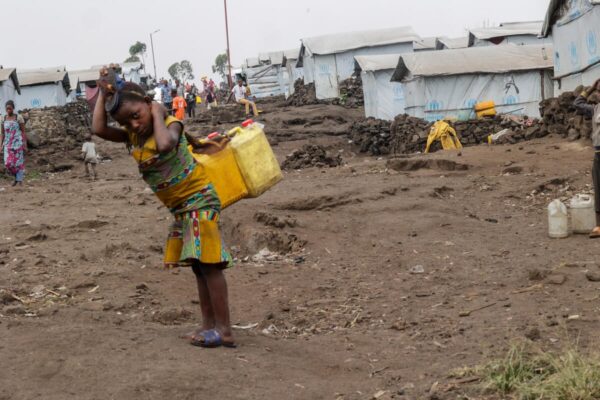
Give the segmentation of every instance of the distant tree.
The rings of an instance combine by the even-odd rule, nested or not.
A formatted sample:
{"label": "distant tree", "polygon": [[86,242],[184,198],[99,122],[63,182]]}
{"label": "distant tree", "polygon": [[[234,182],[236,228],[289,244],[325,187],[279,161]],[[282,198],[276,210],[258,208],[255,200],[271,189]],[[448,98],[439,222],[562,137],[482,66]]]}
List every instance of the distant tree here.
{"label": "distant tree", "polygon": [[136,42],[136,43],[131,46],[130,45],[129,51],[130,57],[129,57],[124,61],[127,62],[137,62],[141,61],[140,56],[144,57],[144,55],[147,49],[146,44],[139,41]]}
{"label": "distant tree", "polygon": [[186,60],[182,60],[181,62],[177,62],[173,64],[168,68],[168,72],[170,76],[171,76],[173,80],[178,80],[181,82],[185,82],[194,79],[193,67],[190,61]]}
{"label": "distant tree", "polygon": [[227,79],[228,58],[226,53],[221,53],[223,54],[220,54],[216,57],[214,65],[212,67],[212,72],[215,73],[219,73],[223,80],[227,80]]}

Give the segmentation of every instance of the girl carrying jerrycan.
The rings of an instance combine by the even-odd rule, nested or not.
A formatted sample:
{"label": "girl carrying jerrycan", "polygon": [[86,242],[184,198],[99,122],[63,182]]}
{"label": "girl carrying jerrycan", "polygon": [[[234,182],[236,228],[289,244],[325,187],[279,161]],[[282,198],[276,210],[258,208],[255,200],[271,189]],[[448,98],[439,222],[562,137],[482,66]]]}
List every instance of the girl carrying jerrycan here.
{"label": "girl carrying jerrycan", "polygon": [[[173,214],[175,221],[170,230],[165,259],[165,267],[190,266],[196,277],[203,320],[202,328],[185,336],[194,345],[202,347],[235,347],[231,327],[227,284],[223,270],[232,266],[232,259],[222,242],[218,224],[221,207],[220,201],[202,165],[195,162],[189,150],[181,121],[169,115],[166,108],[150,99],[141,87],[133,83],[122,81],[111,68],[103,68],[100,72],[99,86],[101,90],[94,110],[92,129],[96,135],[106,140],[126,143],[133,146],[132,154],[144,179],[159,199]],[[111,115],[123,128],[115,128],[107,125],[107,114]]]}

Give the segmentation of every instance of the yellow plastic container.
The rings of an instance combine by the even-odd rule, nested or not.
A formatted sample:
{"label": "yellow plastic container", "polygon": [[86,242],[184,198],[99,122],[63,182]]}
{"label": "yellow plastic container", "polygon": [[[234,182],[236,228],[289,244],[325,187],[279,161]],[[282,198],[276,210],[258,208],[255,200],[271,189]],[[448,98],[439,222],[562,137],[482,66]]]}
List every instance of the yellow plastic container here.
{"label": "yellow plastic container", "polygon": [[496,114],[495,103],[494,101],[484,101],[486,102],[481,102],[475,105],[475,109],[477,117],[479,119],[484,117],[491,116],[495,116]]}
{"label": "yellow plastic container", "polygon": [[198,154],[193,152],[193,148],[190,144],[189,149],[196,161],[204,167],[210,180],[213,184],[216,192],[221,202],[221,208],[223,209],[236,202],[248,196],[248,190],[237,163],[231,144],[229,143],[213,154]]}
{"label": "yellow plastic container", "polygon": [[249,119],[242,124],[242,128],[238,127],[231,130],[228,134],[232,138],[230,145],[233,151],[238,166],[247,188],[249,197],[257,197],[279,182],[283,178],[279,164],[271,148],[261,125],[254,123]]}

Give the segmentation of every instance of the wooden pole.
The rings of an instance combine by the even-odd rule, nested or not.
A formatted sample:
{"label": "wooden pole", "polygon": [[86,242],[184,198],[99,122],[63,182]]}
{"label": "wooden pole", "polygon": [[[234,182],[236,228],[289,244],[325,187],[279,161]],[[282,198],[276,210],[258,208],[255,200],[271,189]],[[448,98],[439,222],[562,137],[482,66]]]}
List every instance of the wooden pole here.
{"label": "wooden pole", "polygon": [[233,86],[232,77],[231,62],[230,43],[229,38],[228,19],[227,4],[227,0],[224,0],[225,20],[226,33],[227,45],[227,53],[228,75],[228,81],[229,89],[231,90]]}

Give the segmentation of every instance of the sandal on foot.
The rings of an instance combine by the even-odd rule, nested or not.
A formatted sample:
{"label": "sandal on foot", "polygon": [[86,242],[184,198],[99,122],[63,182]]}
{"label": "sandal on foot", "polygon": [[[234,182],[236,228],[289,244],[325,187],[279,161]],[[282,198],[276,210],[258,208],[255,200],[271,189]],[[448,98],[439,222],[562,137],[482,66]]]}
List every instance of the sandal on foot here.
{"label": "sandal on foot", "polygon": [[179,336],[182,340],[183,339],[191,341],[195,340],[199,335],[203,335],[206,331],[207,330],[202,330],[202,328],[200,328],[193,331],[182,334]]}
{"label": "sandal on foot", "polygon": [[224,341],[220,333],[216,329],[212,329],[201,333],[202,339],[198,341],[195,337],[191,343],[192,345],[205,348],[216,348],[221,346],[229,348],[235,348],[237,347],[234,342]]}
{"label": "sandal on foot", "polygon": [[589,236],[591,239],[595,239],[600,238],[600,227],[597,227],[592,230],[592,231],[589,235]]}

